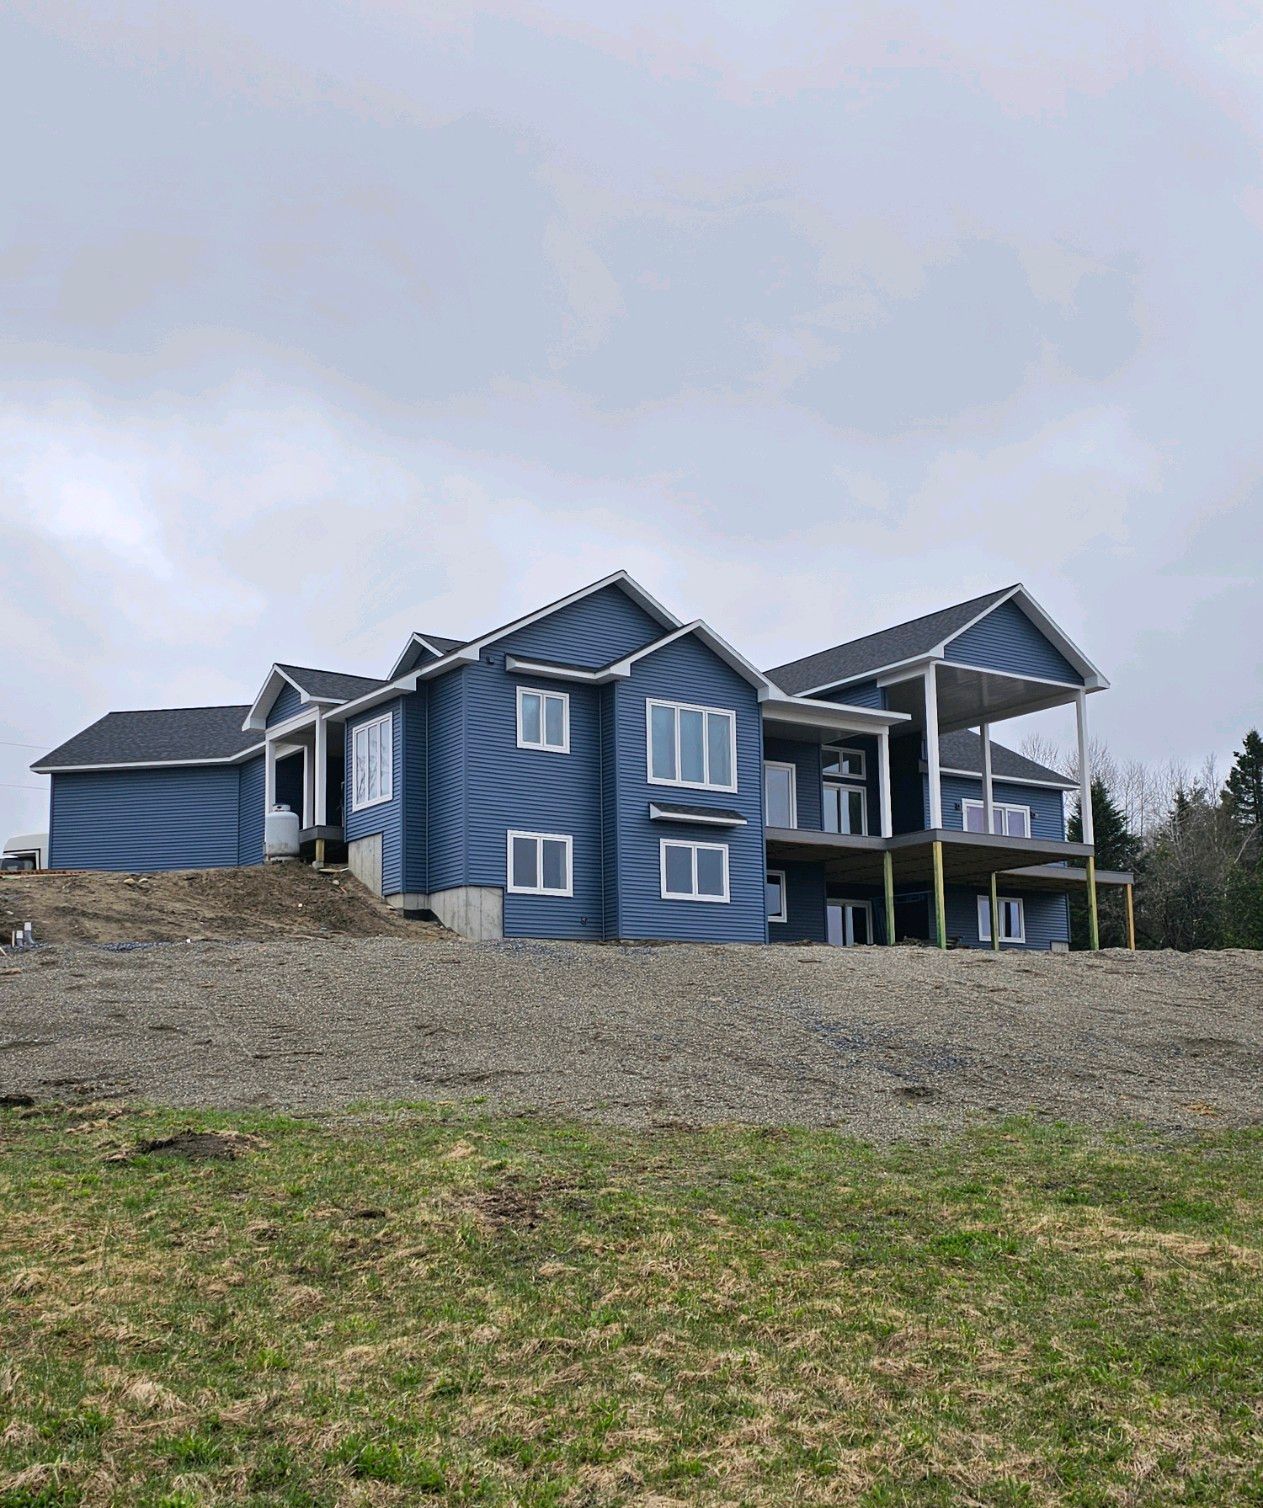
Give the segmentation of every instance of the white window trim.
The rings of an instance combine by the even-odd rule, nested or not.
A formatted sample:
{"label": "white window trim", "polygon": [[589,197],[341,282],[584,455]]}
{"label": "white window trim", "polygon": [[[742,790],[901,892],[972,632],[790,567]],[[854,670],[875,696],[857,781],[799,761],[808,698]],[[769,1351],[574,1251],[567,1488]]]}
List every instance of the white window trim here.
{"label": "white window trim", "polygon": [[766,822],[768,815],[767,786],[767,772],[772,769],[785,770],[789,775],[789,812],[790,820],[788,826],[795,829],[798,827],[796,789],[797,767],[793,763],[773,760],[763,760],[764,780],[764,814]]}
{"label": "white window trim", "polygon": [[[1007,813],[1011,811],[1020,811],[1026,813],[1026,838],[1033,838],[1033,809],[1028,805],[1016,803],[993,802],[993,814],[1002,812],[1006,814],[1006,829],[1007,827]],[[985,810],[983,800],[974,798],[962,798],[962,830],[971,831],[966,824],[966,814],[971,808],[981,813]],[[993,836],[1010,836],[1007,832],[1001,833],[992,833]],[[985,828],[979,828],[979,834],[985,833]]]}
{"label": "white window trim", "polygon": [[[512,894],[541,896],[561,898],[573,896],[573,836],[568,834],[546,833],[521,830],[508,830],[506,837],[506,892]],[[535,842],[537,849],[537,873],[541,882],[538,886],[531,887],[516,885],[513,880],[513,845],[516,838]],[[549,888],[542,884],[543,874],[542,843],[546,840],[564,843],[566,852],[566,888]]]}
{"label": "white window trim", "polygon": [[788,923],[788,892],[786,872],[782,870],[766,869],[766,876],[769,880],[774,877],[780,882],[781,907],[779,913],[769,914],[767,919],[769,923]]}
{"label": "white window trim", "polygon": [[[1001,937],[1001,946],[1022,944],[1026,942],[1024,902],[1020,897],[997,895],[997,906],[1001,907],[1006,903],[1016,906],[1020,929],[1019,934],[1011,937]],[[991,943],[990,896],[983,894],[977,896],[978,910],[978,932],[980,942]]]}
{"label": "white window trim", "polygon": [[[731,709],[678,702],[655,698],[646,698],[646,767],[648,784],[654,785],[734,793],[738,792],[737,775],[736,713]],[[733,776],[732,784],[719,784],[705,780],[700,782],[688,781],[681,778],[669,779],[653,775],[652,712],[654,707],[664,707],[675,711],[675,767],[678,772],[682,767],[680,743],[680,712],[686,711],[719,716],[728,720],[730,761]],[[709,770],[709,743],[704,723],[703,756],[705,764]]]}
{"label": "white window trim", "polygon": [[[518,685],[516,698],[517,748],[540,752],[551,752],[566,754],[570,753],[570,698],[569,693],[532,686]],[[534,695],[543,698],[554,698],[562,701],[563,741],[559,746],[545,741],[547,724],[545,708],[541,703],[540,728],[540,742],[533,742],[526,739],[523,732],[523,699],[525,695]]]}
{"label": "white window trim", "polygon": [[864,749],[838,744],[826,744],[823,749],[857,757],[860,765],[859,773],[837,774],[831,773],[825,774],[823,778],[830,780],[858,782],[865,782],[867,778],[867,753]]}
{"label": "white window trim", "polygon": [[[707,843],[676,839],[661,839],[660,844],[660,890],[662,900],[670,900],[725,904],[730,902],[729,863],[729,849],[727,844]],[[697,855],[700,850],[714,850],[722,853],[723,893],[717,896],[697,894]],[[689,849],[692,854],[692,878],[693,890],[689,892],[672,892],[667,889],[667,847],[679,847]]]}
{"label": "white window trim", "polygon": [[[351,729],[351,778],[350,782],[351,810],[357,812],[390,802],[393,798],[394,735],[393,712],[356,724]],[[380,733],[379,738],[379,789],[388,784],[390,789],[382,789],[382,794],[362,802],[356,800],[357,781],[356,776],[356,746],[361,731],[367,736],[369,730],[383,725],[390,725],[391,757],[388,768],[380,762]],[[387,778],[385,782],[381,779],[384,771]]]}
{"label": "white window trim", "polygon": [[861,797],[861,814],[862,828],[859,833],[843,833],[839,830],[839,836],[869,836],[869,817],[867,803],[867,787],[860,784],[830,776],[824,779],[823,784],[825,788],[833,787],[846,794],[855,793]]}

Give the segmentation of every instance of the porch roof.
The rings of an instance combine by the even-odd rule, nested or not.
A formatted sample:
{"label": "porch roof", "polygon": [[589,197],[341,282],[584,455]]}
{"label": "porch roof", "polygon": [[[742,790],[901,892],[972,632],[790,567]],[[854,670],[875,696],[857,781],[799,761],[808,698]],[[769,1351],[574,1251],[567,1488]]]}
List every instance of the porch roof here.
{"label": "porch roof", "polygon": [[1060,879],[1066,889],[1083,882],[1084,872],[1062,867],[1057,861],[1088,858],[1093,849],[1087,844],[1031,838],[1027,839],[949,829],[924,829],[887,838],[768,827],[765,833],[768,863],[778,860],[823,862],[827,878],[879,886],[883,880],[883,853],[890,852],[895,883],[928,882],[932,872],[932,844],[939,840],[943,846],[944,881],[950,884],[987,884],[992,873],[1005,873],[1032,866],[1040,871],[1034,883],[1049,888],[1048,881]]}

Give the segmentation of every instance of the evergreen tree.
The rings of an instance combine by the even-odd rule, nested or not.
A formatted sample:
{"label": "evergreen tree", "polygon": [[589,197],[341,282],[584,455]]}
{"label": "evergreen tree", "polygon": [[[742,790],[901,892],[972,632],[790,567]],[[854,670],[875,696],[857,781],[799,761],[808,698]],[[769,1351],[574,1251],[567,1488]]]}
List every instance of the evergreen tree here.
{"label": "evergreen tree", "polygon": [[1255,852],[1250,856],[1257,862],[1259,855],[1258,835],[1263,828],[1263,739],[1257,730],[1250,730],[1245,736],[1242,749],[1235,753],[1235,763],[1227,778],[1222,794],[1223,804],[1242,831],[1243,837],[1253,839]]}
{"label": "evergreen tree", "polygon": [[[1103,780],[1096,778],[1091,782],[1091,794],[1095,855],[1098,869],[1130,871],[1135,868],[1140,848],[1139,840],[1130,831],[1126,817]],[[1126,947],[1125,899],[1116,887],[1098,889],[1098,917],[1101,947]],[[1071,940],[1075,948],[1088,948],[1090,935],[1087,889],[1070,893]],[[1069,820],[1067,834],[1070,841],[1082,842],[1082,812],[1076,807]]]}

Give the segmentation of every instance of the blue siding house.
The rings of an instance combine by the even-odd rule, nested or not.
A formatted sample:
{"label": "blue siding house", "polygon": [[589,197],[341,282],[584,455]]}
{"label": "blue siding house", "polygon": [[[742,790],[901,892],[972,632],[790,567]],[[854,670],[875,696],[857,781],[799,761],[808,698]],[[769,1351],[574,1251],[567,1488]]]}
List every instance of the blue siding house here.
{"label": "blue siding house", "polygon": [[276,663],[249,705],[109,713],[32,766],[51,775],[50,860],[53,868],[142,870],[261,864],[266,812],[284,806],[300,813],[300,852],[318,862],[344,860],[364,884],[408,915],[432,915],[466,936],[862,945],[920,939],[940,945],[1048,950],[1069,945],[1068,894],[1085,889],[1093,919],[1097,884],[1130,885],[1130,875],[1096,873],[1090,828],[1081,844],[1066,841],[1066,796],[1082,793],[1088,772],[1071,781],[992,740],[993,723],[1052,706],[1076,707],[1082,756],[1087,753],[1086,698],[1108,683],[1020,585],[1000,590],[762,672],[702,621],[683,622],[621,571],[474,639],[415,632],[382,679]]}

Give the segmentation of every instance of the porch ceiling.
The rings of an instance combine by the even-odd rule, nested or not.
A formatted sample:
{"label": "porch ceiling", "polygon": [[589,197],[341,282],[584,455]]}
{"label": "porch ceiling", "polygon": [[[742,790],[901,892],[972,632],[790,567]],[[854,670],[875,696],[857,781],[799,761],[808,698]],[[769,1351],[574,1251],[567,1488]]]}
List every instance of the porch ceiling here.
{"label": "porch ceiling", "polygon": [[1092,850],[1084,844],[970,833],[952,829],[924,830],[886,838],[832,834],[802,829],[767,828],[765,838],[769,866],[779,861],[807,861],[823,863],[827,879],[877,885],[883,882],[883,852],[890,851],[895,884],[931,883],[933,870],[932,843],[937,840],[943,843],[944,880],[949,884],[988,884],[991,872],[1006,873],[1035,864],[1045,888],[1070,888],[1082,882],[1083,871],[1058,870],[1054,861],[1087,857]]}
{"label": "porch ceiling", "polygon": [[[939,661],[935,672],[940,732],[996,722],[1076,701],[1078,687],[958,666],[947,661]],[[907,713],[917,729],[924,730],[924,682],[919,672],[915,677],[890,683],[886,688],[888,704],[892,709]]]}

